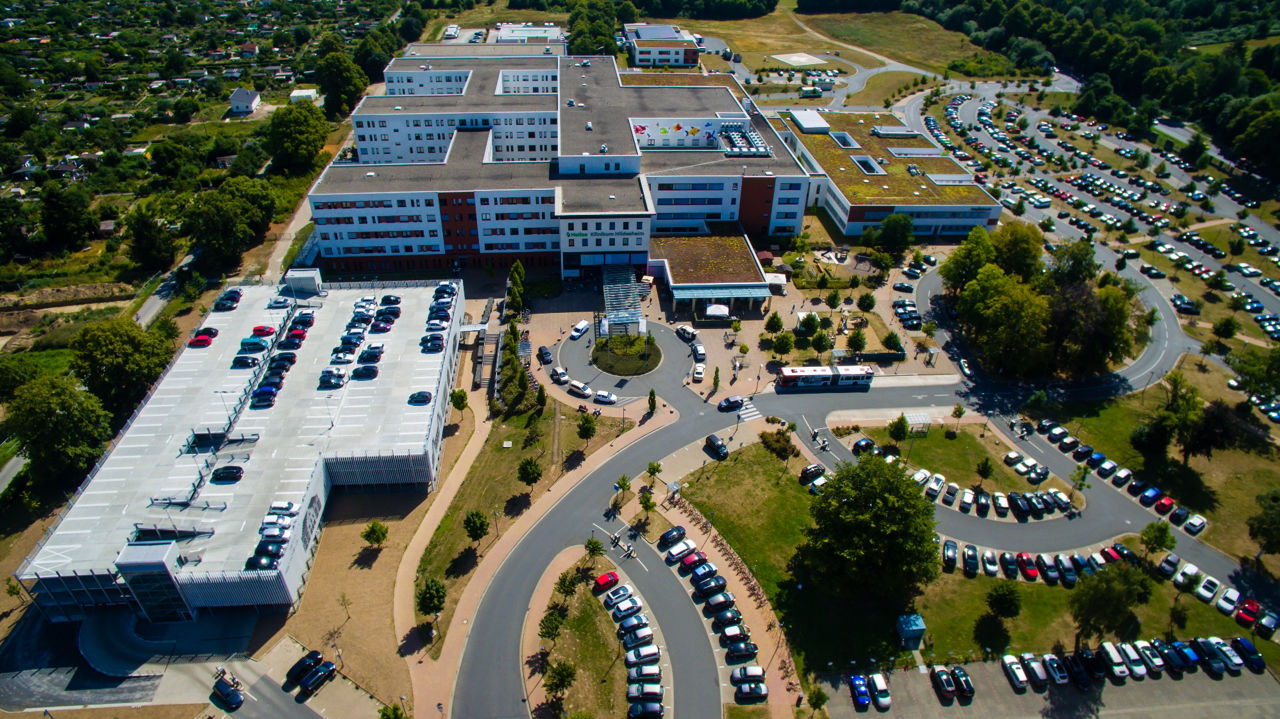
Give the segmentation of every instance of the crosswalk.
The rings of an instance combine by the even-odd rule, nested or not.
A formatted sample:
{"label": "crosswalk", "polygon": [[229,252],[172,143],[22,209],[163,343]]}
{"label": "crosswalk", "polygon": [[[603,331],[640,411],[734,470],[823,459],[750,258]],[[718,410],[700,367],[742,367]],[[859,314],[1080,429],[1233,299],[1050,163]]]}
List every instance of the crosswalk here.
{"label": "crosswalk", "polygon": [[739,417],[743,422],[761,418],[763,416],[761,412],[755,408],[753,404],[749,401],[746,401],[738,412]]}

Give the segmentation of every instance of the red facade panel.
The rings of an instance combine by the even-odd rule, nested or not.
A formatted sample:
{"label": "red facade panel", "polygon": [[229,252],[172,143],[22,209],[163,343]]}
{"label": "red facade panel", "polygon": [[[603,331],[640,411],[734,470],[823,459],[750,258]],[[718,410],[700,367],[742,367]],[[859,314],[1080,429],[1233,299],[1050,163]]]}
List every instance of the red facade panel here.
{"label": "red facade panel", "polygon": [[769,230],[776,179],[771,177],[744,177],[739,202],[739,221],[747,235],[767,235]]}
{"label": "red facade panel", "polygon": [[479,255],[479,242],[474,193],[469,192],[439,193],[443,239],[446,256],[454,257]]}

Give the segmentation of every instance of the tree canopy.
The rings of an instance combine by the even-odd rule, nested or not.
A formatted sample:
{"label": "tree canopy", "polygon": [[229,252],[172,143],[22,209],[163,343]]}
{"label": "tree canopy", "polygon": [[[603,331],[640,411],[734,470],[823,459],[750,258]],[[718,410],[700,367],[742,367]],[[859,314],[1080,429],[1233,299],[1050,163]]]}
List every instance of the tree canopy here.
{"label": "tree canopy", "polygon": [[814,523],[800,552],[805,568],[833,593],[843,595],[868,594],[905,603],[918,593],[919,587],[935,578],[939,570],[934,534],[933,507],[906,477],[902,468],[876,457],[867,457],[856,464],[842,464],[829,479],[824,491],[813,500],[810,510]]}
{"label": "tree canopy", "polygon": [[324,108],[326,116],[330,119],[336,119],[347,116],[360,100],[369,82],[368,77],[344,50],[327,55],[316,66],[316,81],[325,99]]}
{"label": "tree canopy", "polygon": [[267,124],[264,148],[271,156],[275,165],[287,171],[296,172],[309,170],[315,163],[316,157],[322,148],[328,131],[328,126],[321,111],[307,100],[276,109]]}
{"label": "tree canopy", "polygon": [[87,389],[101,401],[102,407],[118,421],[123,421],[129,415],[163,371],[173,353],[172,345],[156,333],[144,331],[129,318],[119,317],[87,325],[71,342],[72,354],[71,369]]}
{"label": "tree canopy", "polygon": [[45,375],[28,382],[17,388],[12,399],[6,405],[5,431],[17,440],[19,450],[29,461],[29,470],[43,478],[70,484],[78,483],[99,457],[103,443],[111,437],[110,415],[94,395],[78,389],[76,381],[67,376]]}
{"label": "tree canopy", "polygon": [[1135,620],[1132,609],[1148,600],[1153,587],[1151,579],[1140,569],[1127,563],[1121,563],[1090,575],[1082,576],[1068,598],[1068,604],[1080,637],[1088,637],[1108,633],[1115,633]]}

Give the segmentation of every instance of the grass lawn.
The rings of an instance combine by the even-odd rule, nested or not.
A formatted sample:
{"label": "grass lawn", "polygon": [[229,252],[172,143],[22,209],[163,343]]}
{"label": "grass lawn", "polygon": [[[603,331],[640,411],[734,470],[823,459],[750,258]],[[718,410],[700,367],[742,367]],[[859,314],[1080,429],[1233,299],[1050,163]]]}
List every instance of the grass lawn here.
{"label": "grass lawn", "polygon": [[824,96],[822,97],[816,97],[774,98],[756,100],[756,104],[763,106],[790,107],[799,107],[808,106],[827,107],[831,102],[831,96]]}
{"label": "grass lawn", "polygon": [[867,80],[863,89],[856,93],[852,93],[846,96],[844,104],[856,106],[869,106],[882,107],[886,101],[898,96],[905,89],[920,88],[912,84],[920,75],[907,72],[892,71],[871,75]]}
{"label": "grass lawn", "polygon": [[[782,6],[765,16],[731,21],[680,19],[680,28],[711,37],[723,39],[733,51],[743,55],[743,63],[753,69],[760,67],[776,67],[782,65],[781,61],[767,56],[797,52],[805,52],[821,59],[826,52],[839,53],[841,58],[868,68],[882,67],[884,63],[872,56],[807,36],[797,25]],[[848,69],[846,65],[827,64],[820,67]],[[801,20],[812,27],[809,16],[803,16]],[[649,22],[663,23],[671,20],[654,19]],[[784,1],[783,6],[794,4]]]}
{"label": "grass lawn", "polygon": [[1075,93],[1052,91],[1043,91],[1044,97],[1040,98],[1040,91],[1028,92],[1007,93],[1006,99],[1038,110],[1052,107],[1057,105],[1063,108],[1069,108],[1074,104],[1076,97]]}
{"label": "grass lawn", "polygon": [[[495,541],[497,532],[505,529],[531,506],[533,499],[543,493],[566,470],[577,466],[588,455],[616,437],[622,426],[621,420],[603,416],[597,419],[597,432],[587,447],[577,436],[577,414],[566,405],[550,401],[542,418],[530,413],[497,420],[478,458],[471,467],[448,512],[444,515],[418,565],[417,582],[419,587],[429,576],[442,579],[448,588],[448,597],[437,628],[438,633],[446,631],[458,598],[477,565],[482,552]],[[477,544],[469,539],[462,526],[464,518],[469,511],[481,511],[490,522],[490,533]],[[543,478],[531,488],[517,479],[517,466],[526,458],[535,458],[543,470]],[[540,437],[527,446],[529,427],[536,427]],[[437,658],[444,642],[435,641],[432,648],[432,656]],[[419,623],[424,623],[428,617],[418,614]],[[512,446],[504,449],[503,442],[510,442]],[[495,523],[494,512],[500,513]]]}
{"label": "grass lawn", "polygon": [[770,712],[768,705],[747,705],[727,704],[724,708],[724,719],[768,719]]}
{"label": "grass lawn", "polygon": [[[658,513],[650,513],[647,517],[643,511],[639,511],[634,515],[626,519],[626,525],[634,530],[639,531],[649,542],[655,542],[665,532],[674,526],[666,517]],[[662,501],[657,499],[655,493],[655,501]]]}
{"label": "grass lawn", "polygon": [[897,12],[885,13],[863,13],[802,16],[805,24],[838,40],[862,47],[913,66],[940,74],[944,72],[951,61],[969,57],[976,53],[983,55],[991,54],[972,43],[961,33],[946,30],[936,23],[921,16]]}
{"label": "grass lawn", "polygon": [[598,342],[592,350],[592,360],[602,371],[621,376],[636,376],[650,372],[661,363],[662,355],[660,347],[656,344],[648,345],[645,338],[633,335],[621,335],[608,338],[608,342]]}
{"label": "grass lawn", "polygon": [[[608,560],[600,560],[595,567],[580,575],[583,581],[579,589],[566,603],[566,616],[559,638],[553,643],[542,640],[541,648],[548,652],[548,665],[566,661],[577,668],[576,680],[564,697],[562,706],[564,717],[579,712],[602,717],[624,716],[627,707],[626,694],[627,678],[622,645],[616,635],[616,626],[600,599],[591,593],[589,583],[591,577],[615,568]],[[563,598],[555,593],[551,602],[558,603]]]}
{"label": "grass lawn", "polygon": [[[943,423],[944,427],[934,427],[924,436],[908,440],[899,446],[900,455],[912,468],[923,467],[935,473],[941,473],[950,481],[956,482],[960,487],[1002,492],[1057,488],[1065,492],[1070,490],[1066,482],[1054,477],[1039,485],[1033,485],[1004,464],[1002,460],[1009,449],[992,431],[981,437],[982,426],[967,424],[961,426],[954,439],[947,439],[945,430],[955,428],[954,420]],[[894,445],[885,427],[866,429],[865,434],[881,445]],[[976,472],[977,464],[985,457],[995,466],[992,476],[982,481]]]}
{"label": "grass lawn", "polygon": [[[1252,559],[1259,549],[1249,537],[1244,519],[1256,512],[1255,496],[1280,484],[1280,469],[1274,444],[1257,442],[1248,447],[1214,452],[1211,458],[1193,457],[1185,469],[1174,446],[1168,463],[1152,472],[1146,471],[1146,460],[1129,442],[1130,433],[1167,397],[1163,386],[1155,386],[1112,402],[1074,403],[1049,409],[1045,414],[1059,419],[1076,436],[1143,478],[1153,482],[1181,504],[1206,516],[1210,523],[1201,538],[1233,557]],[[1199,389],[1204,400],[1222,399],[1233,405],[1245,398],[1226,387],[1227,372],[1210,363],[1201,371],[1199,357],[1185,356],[1178,368]],[[1263,563],[1272,574],[1280,574],[1280,558],[1264,555]],[[1269,429],[1270,423],[1261,418],[1261,429]]]}
{"label": "grass lawn", "polygon": [[[987,613],[986,594],[998,583],[1010,580],[982,576],[967,578],[960,573],[945,573],[927,587],[918,604],[934,645],[924,651],[926,660],[971,659],[981,658],[987,648],[999,653],[1031,651],[1039,653],[1066,648],[1069,652],[1075,645],[1075,628],[1068,605],[1071,589],[1021,582],[1022,612],[1018,617],[1005,621],[1006,640],[997,626],[993,627],[989,620],[979,623],[979,619]],[[1246,632],[1231,619],[1189,594],[1181,593],[1169,583],[1157,580],[1150,601],[1134,610],[1139,623],[1121,635],[1090,639],[1094,645],[1101,641],[1175,636],[1181,638],[1216,635],[1228,639]],[[1280,661],[1280,646],[1273,642],[1254,639],[1255,644],[1271,664]],[[1188,609],[1188,619],[1185,627],[1170,626],[1170,610],[1175,603]]]}
{"label": "grass lawn", "polygon": [[[1280,279],[1280,268],[1271,260],[1274,258],[1261,255],[1256,248],[1250,246],[1246,243],[1243,254],[1238,256],[1229,256],[1226,261],[1232,263],[1245,262],[1262,271],[1263,276]],[[1223,250],[1230,252],[1230,241],[1238,237],[1230,228],[1229,224],[1225,224],[1204,228],[1197,231],[1202,237],[1211,242]]]}

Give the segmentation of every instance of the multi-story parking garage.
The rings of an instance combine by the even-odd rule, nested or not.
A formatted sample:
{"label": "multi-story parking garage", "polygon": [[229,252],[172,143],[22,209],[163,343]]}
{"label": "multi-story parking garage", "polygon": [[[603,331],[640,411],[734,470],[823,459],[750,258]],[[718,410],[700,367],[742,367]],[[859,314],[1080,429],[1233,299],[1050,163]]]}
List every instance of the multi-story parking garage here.
{"label": "multi-story parking garage", "polygon": [[[219,332],[209,347],[184,347],[74,498],[64,514],[16,573],[36,604],[53,620],[77,620],[93,607],[127,605],[153,621],[187,619],[210,607],[252,607],[287,610],[300,599],[320,532],[327,498],[334,489],[346,487],[427,492],[436,486],[449,392],[456,374],[463,301],[461,283],[450,320],[440,332],[445,338],[443,351],[426,351],[420,345],[437,282],[328,287],[278,309],[267,309],[277,288],[247,285],[236,310],[211,313],[205,323]],[[320,381],[357,302],[369,296],[378,304],[384,295],[399,296],[400,317],[387,332],[370,333],[364,347],[379,342],[383,347],[374,378],[357,379],[356,364],[344,365],[350,379],[337,388]],[[293,316],[310,311],[314,319],[271,407],[249,401]],[[274,547],[262,547],[264,523],[288,524]],[[242,352],[241,340],[259,334],[269,347],[265,352]],[[256,367],[232,367],[236,356],[259,358]],[[227,467],[241,467],[243,476],[215,471]],[[430,402],[410,396],[430,391]]]}

